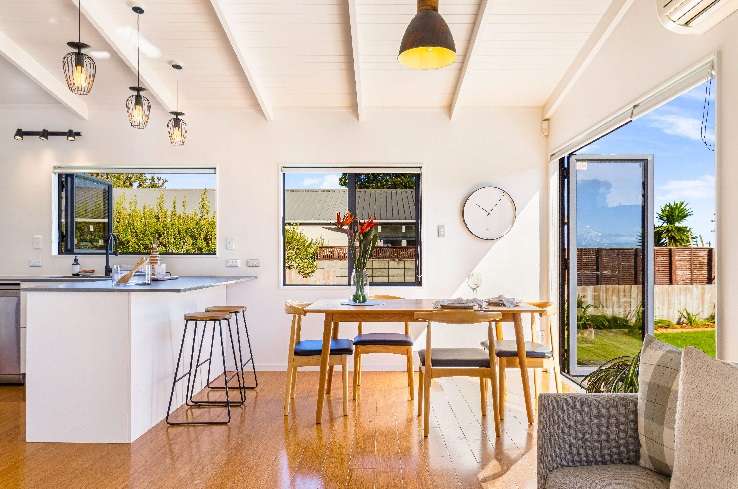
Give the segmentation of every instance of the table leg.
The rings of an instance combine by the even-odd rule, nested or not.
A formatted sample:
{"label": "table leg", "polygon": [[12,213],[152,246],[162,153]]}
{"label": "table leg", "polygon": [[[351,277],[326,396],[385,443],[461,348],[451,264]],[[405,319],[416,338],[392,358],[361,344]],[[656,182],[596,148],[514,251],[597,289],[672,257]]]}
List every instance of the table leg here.
{"label": "table leg", "polygon": [[322,419],[322,412],[325,394],[326,381],[330,352],[330,344],[332,329],[332,318],[330,314],[325,314],[322,344],[319,385],[318,388],[318,396],[316,414],[316,424],[320,424]]}
{"label": "table leg", "polygon": [[516,313],[514,316],[514,323],[518,357],[521,374],[522,384],[525,402],[526,411],[529,425],[534,423],[532,404],[529,381],[529,375],[527,367],[527,363],[524,334],[522,322],[520,313]]}
{"label": "table leg", "polygon": [[[328,372],[328,378],[326,392],[327,395],[331,395],[334,369],[334,365],[330,365]],[[335,322],[334,321],[332,331],[332,339],[338,339],[338,327],[339,323]]]}

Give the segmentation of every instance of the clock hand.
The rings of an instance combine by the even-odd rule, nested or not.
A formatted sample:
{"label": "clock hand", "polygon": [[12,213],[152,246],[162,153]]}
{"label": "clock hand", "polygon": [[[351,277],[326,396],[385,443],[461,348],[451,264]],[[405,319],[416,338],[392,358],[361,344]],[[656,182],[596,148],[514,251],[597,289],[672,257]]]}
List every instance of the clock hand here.
{"label": "clock hand", "polygon": [[488,213],[491,213],[499,204],[503,199],[503,197],[500,197],[500,198],[492,207]]}
{"label": "clock hand", "polygon": [[490,211],[489,211],[485,209],[480,205],[477,203],[475,203],[475,205],[485,212],[488,215],[490,215]]}

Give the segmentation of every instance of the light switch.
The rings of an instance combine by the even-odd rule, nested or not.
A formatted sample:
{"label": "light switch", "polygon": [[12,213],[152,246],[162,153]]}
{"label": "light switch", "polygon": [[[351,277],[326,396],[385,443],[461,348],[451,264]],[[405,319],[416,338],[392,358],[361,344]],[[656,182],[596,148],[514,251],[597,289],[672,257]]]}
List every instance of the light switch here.
{"label": "light switch", "polygon": [[240,268],[241,266],[241,260],[239,259],[227,259],[226,262],[226,267],[231,268]]}
{"label": "light switch", "polygon": [[444,238],[446,235],[446,230],[445,225],[438,225],[437,228],[437,236],[440,238]]}
{"label": "light switch", "polygon": [[236,243],[235,239],[231,238],[227,238],[226,243],[226,249],[229,250],[235,250],[236,248]]}
{"label": "light switch", "polygon": [[34,235],[32,238],[32,248],[35,249],[41,249],[42,247],[42,236],[40,235]]}

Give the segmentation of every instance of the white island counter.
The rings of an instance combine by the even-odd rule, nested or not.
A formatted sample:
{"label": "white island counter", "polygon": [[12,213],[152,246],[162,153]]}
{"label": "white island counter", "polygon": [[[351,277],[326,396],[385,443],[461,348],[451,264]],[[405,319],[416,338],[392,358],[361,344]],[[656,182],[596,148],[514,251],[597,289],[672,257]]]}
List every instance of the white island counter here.
{"label": "white island counter", "polygon": [[[109,281],[91,282],[70,282],[24,286],[27,331],[26,346],[26,441],[33,442],[131,443],[165,417],[184,324],[183,315],[189,312],[201,311],[210,306],[228,304],[228,290],[236,284],[250,280],[255,277],[181,277],[175,280],[138,286],[114,287]],[[175,390],[173,409],[184,402],[184,388]],[[222,372],[215,369],[221,362],[213,359],[214,376]]]}

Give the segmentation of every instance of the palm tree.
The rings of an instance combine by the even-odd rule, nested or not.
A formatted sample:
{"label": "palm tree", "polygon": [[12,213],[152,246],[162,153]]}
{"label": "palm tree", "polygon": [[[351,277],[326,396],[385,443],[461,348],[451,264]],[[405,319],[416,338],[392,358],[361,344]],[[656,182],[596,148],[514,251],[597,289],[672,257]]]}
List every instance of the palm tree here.
{"label": "palm tree", "polygon": [[683,223],[694,213],[684,201],[675,201],[664,204],[657,215],[659,225],[655,227],[654,233],[656,246],[677,247],[687,247],[691,246],[693,238],[693,230],[688,226]]}

